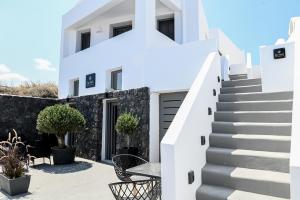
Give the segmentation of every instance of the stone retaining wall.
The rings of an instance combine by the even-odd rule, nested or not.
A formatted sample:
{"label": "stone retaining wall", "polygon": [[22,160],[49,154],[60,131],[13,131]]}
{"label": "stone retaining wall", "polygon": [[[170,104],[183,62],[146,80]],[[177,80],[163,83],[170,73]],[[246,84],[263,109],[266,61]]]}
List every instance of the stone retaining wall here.
{"label": "stone retaining wall", "polygon": [[[39,113],[45,107],[59,103],[68,103],[79,110],[84,115],[87,122],[86,129],[79,134],[74,134],[72,141],[77,150],[77,156],[84,158],[98,161],[101,160],[103,113],[103,99],[117,99],[119,104],[119,113],[131,112],[139,117],[140,123],[137,133],[132,139],[132,145],[139,148],[139,155],[146,159],[150,158],[149,157],[149,88],[141,88],[140,89],[136,89],[86,96],[59,100],[57,99],[49,99],[26,97],[4,95],[0,95],[0,140],[6,139],[9,131],[10,131],[14,128],[22,137],[24,141],[32,144],[38,135],[36,128],[36,120]],[[125,146],[125,142],[123,136],[118,136],[118,146]]]}
{"label": "stone retaining wall", "polygon": [[38,133],[36,129],[36,120],[38,115],[41,110],[50,105],[55,105],[58,101],[55,99],[49,99],[41,98],[25,97],[5,95],[0,95],[0,140],[7,139],[8,133],[14,128],[22,138],[22,139],[28,143],[32,143],[36,138]]}
{"label": "stone retaining wall", "polygon": [[[87,121],[87,129],[80,134],[75,134],[73,140],[76,147],[78,156],[89,159],[94,160],[101,160],[102,137],[103,115],[103,99],[117,99],[119,104],[120,113],[126,112],[130,112],[137,116],[140,120],[140,124],[136,135],[132,139],[133,142],[132,145],[139,148],[139,155],[146,159],[150,158],[149,157],[149,103],[150,99],[149,94],[149,88],[141,88],[139,89],[135,89],[123,91],[113,92],[102,94],[95,95],[85,96],[69,99],[68,101],[72,106],[76,108],[82,113],[83,113]],[[125,146],[125,142],[123,136],[118,136],[118,140],[117,142],[119,146]],[[64,100],[65,103],[68,100]]]}

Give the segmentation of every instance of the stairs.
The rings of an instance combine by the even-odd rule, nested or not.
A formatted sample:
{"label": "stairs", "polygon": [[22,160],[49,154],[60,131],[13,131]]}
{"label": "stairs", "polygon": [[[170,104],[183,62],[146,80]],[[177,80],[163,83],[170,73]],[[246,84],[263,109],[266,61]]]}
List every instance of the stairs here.
{"label": "stairs", "polygon": [[207,164],[202,170],[202,181],[203,185],[198,188],[196,195],[196,200],[288,200],[290,197],[290,182],[289,167],[291,136],[291,132],[293,92],[262,93],[261,79],[247,79],[247,75],[235,75],[230,77],[232,81],[223,81],[221,92],[215,115],[215,120],[212,124],[212,133],[209,138],[210,144],[206,154],[207,160]]}

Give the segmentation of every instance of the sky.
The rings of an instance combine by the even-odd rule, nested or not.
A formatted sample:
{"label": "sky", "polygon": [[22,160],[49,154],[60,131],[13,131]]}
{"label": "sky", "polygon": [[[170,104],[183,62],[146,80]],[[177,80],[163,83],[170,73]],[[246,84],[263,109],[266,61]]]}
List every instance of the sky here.
{"label": "sky", "polygon": [[[4,80],[8,83],[17,83],[20,81],[58,82],[59,59],[60,51],[61,16],[76,4],[77,0],[0,0],[0,84]],[[253,63],[259,64],[259,46],[264,45],[269,45],[275,43],[277,39],[282,38],[287,39],[289,21],[292,16],[300,16],[300,0],[203,0],[208,22],[210,28],[220,28],[240,49],[253,54]]]}

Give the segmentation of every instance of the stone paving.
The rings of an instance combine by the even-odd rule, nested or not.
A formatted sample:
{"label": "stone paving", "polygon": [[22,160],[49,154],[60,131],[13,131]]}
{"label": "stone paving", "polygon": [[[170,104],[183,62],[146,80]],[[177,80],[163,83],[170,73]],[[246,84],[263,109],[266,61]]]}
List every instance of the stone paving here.
{"label": "stone paving", "polygon": [[[14,199],[27,200],[112,200],[114,199],[108,186],[109,183],[114,182],[119,182],[114,172],[113,167],[108,165],[78,158],[77,157],[76,163],[71,165],[57,166],[46,164],[42,164],[42,160],[39,160],[35,168],[30,167],[29,172],[31,175],[31,182],[28,194],[15,197],[10,197],[0,192],[0,200]],[[45,163],[48,163],[47,159]]]}

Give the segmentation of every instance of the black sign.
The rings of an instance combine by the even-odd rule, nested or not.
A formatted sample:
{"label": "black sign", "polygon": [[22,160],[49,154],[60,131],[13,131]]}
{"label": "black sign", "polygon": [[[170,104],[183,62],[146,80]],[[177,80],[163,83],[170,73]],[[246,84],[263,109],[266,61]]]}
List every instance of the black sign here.
{"label": "black sign", "polygon": [[90,74],[86,75],[86,88],[91,88],[96,86],[96,74],[94,73],[92,74]]}
{"label": "black sign", "polygon": [[286,52],[285,48],[280,48],[278,49],[274,49],[273,54],[274,52],[274,59],[281,59],[286,58]]}

